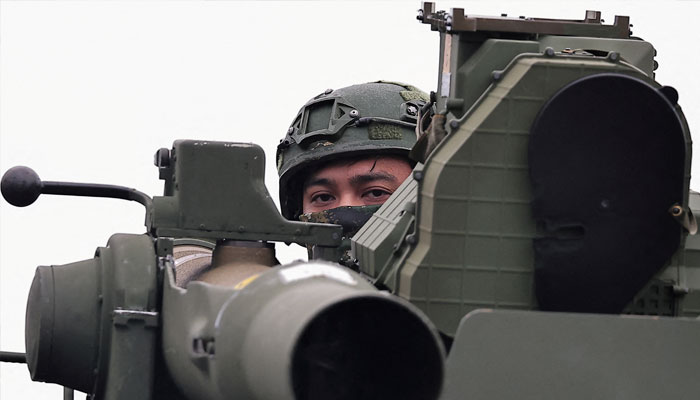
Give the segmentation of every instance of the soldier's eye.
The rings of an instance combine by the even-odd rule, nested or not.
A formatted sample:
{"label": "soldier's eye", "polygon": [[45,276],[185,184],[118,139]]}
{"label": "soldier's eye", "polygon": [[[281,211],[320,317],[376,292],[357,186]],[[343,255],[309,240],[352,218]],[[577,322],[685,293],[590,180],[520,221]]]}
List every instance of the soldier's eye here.
{"label": "soldier's eye", "polygon": [[364,197],[374,200],[378,200],[386,198],[390,196],[391,194],[392,193],[384,189],[372,189],[366,192],[365,191]]}
{"label": "soldier's eye", "polygon": [[330,194],[326,193],[323,193],[312,196],[311,201],[312,202],[321,202],[325,203],[334,200],[334,197]]}

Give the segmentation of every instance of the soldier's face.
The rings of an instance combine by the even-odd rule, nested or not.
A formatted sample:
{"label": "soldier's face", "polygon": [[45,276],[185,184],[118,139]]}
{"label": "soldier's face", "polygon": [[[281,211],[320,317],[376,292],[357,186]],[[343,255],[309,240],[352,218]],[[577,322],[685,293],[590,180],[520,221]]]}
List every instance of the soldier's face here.
{"label": "soldier's face", "polygon": [[384,203],[388,198],[410,174],[412,169],[409,163],[403,158],[395,156],[368,156],[363,158],[348,160],[343,160],[329,164],[310,174],[305,181],[303,191],[303,213],[316,212],[343,206],[353,206],[376,205]]}

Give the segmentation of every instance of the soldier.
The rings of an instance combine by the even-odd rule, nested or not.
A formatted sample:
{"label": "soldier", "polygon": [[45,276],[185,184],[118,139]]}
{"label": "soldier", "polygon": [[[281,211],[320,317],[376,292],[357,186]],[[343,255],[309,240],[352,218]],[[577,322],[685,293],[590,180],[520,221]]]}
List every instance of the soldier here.
{"label": "soldier", "polygon": [[379,81],[333,90],[329,89],[308,101],[298,113],[277,149],[277,165],[280,178],[279,189],[282,214],[288,219],[338,223],[344,226],[346,233],[360,227],[379,206],[385,202],[388,198],[410,174],[413,166],[407,154],[416,142],[416,121],[420,110],[429,100],[427,94],[412,86],[391,82]]}
{"label": "soldier", "polygon": [[[323,258],[349,265],[349,239],[389,197],[411,173],[413,164],[407,156],[416,141],[415,127],[419,112],[429,100],[428,95],[413,86],[390,82],[379,81],[351,86],[336,90],[328,90],[308,101],[300,110],[277,149],[277,164],[280,177],[280,196],[282,213],[287,219],[337,223],[344,227],[344,242],[334,253]],[[182,287],[209,269],[211,250],[198,245],[182,245],[174,249],[178,271],[177,282]]]}

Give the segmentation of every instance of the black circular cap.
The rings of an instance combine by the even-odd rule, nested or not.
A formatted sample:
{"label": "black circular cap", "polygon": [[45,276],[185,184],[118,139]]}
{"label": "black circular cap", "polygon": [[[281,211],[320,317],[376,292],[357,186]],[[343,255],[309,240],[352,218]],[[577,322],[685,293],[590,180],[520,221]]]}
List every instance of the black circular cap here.
{"label": "black circular cap", "polygon": [[539,225],[538,238],[534,239],[535,290],[540,309],[549,311],[620,313],[677,251],[682,236],[681,227],[668,211],[673,204],[683,204],[686,188],[687,134],[676,106],[677,94],[671,87],[659,88],[639,78],[614,73],[603,73],[583,77],[562,88],[543,106],[532,127],[528,155],[532,188],[532,214]]}
{"label": "black circular cap", "polygon": [[16,166],[11,168],[4,174],[0,183],[0,191],[7,202],[18,207],[24,207],[30,205],[38,198],[41,193],[42,187],[42,183],[40,178],[36,172],[30,168],[23,166]]}
{"label": "black circular cap", "polygon": [[387,399],[418,400],[438,399],[441,390],[444,373],[444,362],[438,338],[424,320],[400,303],[379,297],[358,297],[334,304],[313,318],[301,335],[294,351],[291,375],[295,398],[299,400],[383,400]]}

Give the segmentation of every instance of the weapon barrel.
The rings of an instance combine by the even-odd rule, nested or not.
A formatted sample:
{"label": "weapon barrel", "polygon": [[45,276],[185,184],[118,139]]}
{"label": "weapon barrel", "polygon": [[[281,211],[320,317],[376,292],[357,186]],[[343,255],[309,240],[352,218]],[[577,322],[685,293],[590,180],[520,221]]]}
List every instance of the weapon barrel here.
{"label": "weapon barrel", "polygon": [[304,263],[270,270],[260,275],[242,289],[238,289],[223,302],[210,331],[204,323],[201,329],[192,328],[203,315],[196,311],[190,316],[168,312],[168,307],[193,310],[188,304],[202,304],[202,298],[209,296],[209,305],[222,289],[200,282],[192,282],[185,293],[166,290],[164,305],[164,354],[171,373],[188,398],[226,399],[233,398],[268,399],[436,399],[441,389],[444,352],[437,332],[419,310],[397,297],[378,291],[358,275],[338,266],[318,263]]}

